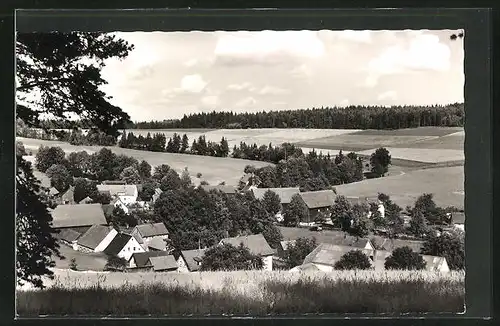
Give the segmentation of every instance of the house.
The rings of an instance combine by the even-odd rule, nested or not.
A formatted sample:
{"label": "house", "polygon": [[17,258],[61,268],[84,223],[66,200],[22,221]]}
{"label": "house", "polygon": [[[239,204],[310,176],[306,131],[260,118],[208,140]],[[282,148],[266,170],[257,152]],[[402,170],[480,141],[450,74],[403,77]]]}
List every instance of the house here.
{"label": "house", "polygon": [[136,202],[138,197],[138,189],[136,185],[132,185],[110,184],[97,185],[98,191],[102,193],[109,192],[112,197],[118,197],[125,205],[132,204]]}
{"label": "house", "polygon": [[334,270],[335,263],[339,261],[343,255],[347,253],[355,250],[359,250],[366,254],[368,258],[373,259],[374,254],[374,250],[362,249],[349,246],[334,245],[330,244],[322,243],[306,256],[303,262],[303,265],[308,264],[314,264],[320,271],[330,272]]}
{"label": "house", "polygon": [[446,273],[450,272],[450,270],[447,261],[445,257],[432,256],[428,255],[422,255],[422,257],[426,263],[426,270],[428,271]]}
{"label": "house", "polygon": [[[377,199],[362,197],[346,197],[346,199],[350,204],[351,206],[358,205],[367,205],[369,208],[371,203],[377,205],[377,209],[383,219],[385,216],[385,208],[382,202],[376,198]],[[368,219],[372,216],[372,212],[370,210],[367,215]]]}
{"label": "house", "polygon": [[149,269],[153,266],[150,260],[151,257],[157,257],[168,256],[169,254],[168,252],[162,251],[149,251],[147,252],[136,252],[132,254],[128,260],[128,267],[130,268],[145,269]]}
{"label": "house", "polygon": [[165,256],[154,256],[149,258],[150,263],[151,261],[153,271],[158,272],[170,272],[177,271],[178,267],[177,262],[174,257],[173,255],[167,255]]}
{"label": "house", "polygon": [[452,212],[450,218],[451,216],[451,222],[455,228],[457,228],[463,231],[465,231],[465,213],[463,212]]}
{"label": "house", "polygon": [[72,205],[76,203],[74,200],[74,187],[72,186],[70,186],[65,192],[61,193],[58,194],[56,202],[61,205]]}
{"label": "house", "polygon": [[238,192],[237,187],[228,185],[200,185],[199,187],[201,188],[207,192],[214,190],[222,192],[228,195],[234,195]]}
{"label": "house", "polygon": [[178,268],[178,272],[192,272],[199,271],[201,264],[202,259],[206,250],[207,249],[197,249],[191,250],[182,251],[177,260]]}
{"label": "house", "polygon": [[75,244],[74,249],[80,251],[89,253],[92,252],[100,252],[104,251],[107,247],[116,237],[119,233],[113,228],[108,226],[98,225],[93,225],[83,234],[79,237]]}
{"label": "house", "polygon": [[86,197],[79,202],[79,204],[89,204],[93,202],[93,200],[89,197],[88,196]]}
{"label": "house", "polygon": [[160,196],[163,192],[160,188],[155,188],[155,191],[153,195],[151,200],[153,203],[156,202],[156,201]]}
{"label": "house", "polygon": [[143,247],[149,251],[164,251],[167,249],[165,239],[160,236],[154,236],[156,237],[152,237],[145,245],[143,243]]}
{"label": "house", "polygon": [[[282,211],[286,209],[286,208],[290,203],[293,196],[300,193],[299,187],[289,187],[285,188],[256,188],[252,189],[253,194],[255,198],[261,200],[264,198],[264,194],[269,190],[274,192],[279,196],[281,205],[282,207]],[[281,211],[276,216],[280,222],[282,218]]]}
{"label": "house", "polygon": [[315,221],[319,213],[324,213],[329,214],[330,208],[334,203],[336,197],[335,193],[331,190],[323,190],[321,191],[315,191],[303,192],[299,193],[299,195],[307,206],[309,210],[309,220],[304,222],[311,222]]}
{"label": "house", "polygon": [[153,242],[153,246],[155,249],[158,245],[160,240],[164,241],[168,239],[169,233],[164,223],[148,223],[146,224],[142,224],[135,226],[131,233],[131,235],[135,237],[139,243],[145,247],[149,247],[149,243]]}
{"label": "house", "polygon": [[59,231],[54,234],[54,238],[55,238],[60,241],[60,242],[73,248],[77,247],[76,246],[77,241],[82,234],[81,233],[71,229],[60,229]]}
{"label": "house", "polygon": [[263,270],[272,270],[272,256],[277,252],[271,248],[266,240],[262,234],[257,234],[253,235],[244,236],[229,238],[222,239],[219,243],[221,245],[226,244],[230,244],[236,247],[242,244],[249,249],[250,252],[254,255],[260,256],[262,258],[263,266]]}
{"label": "house", "polygon": [[104,253],[110,256],[117,256],[123,258],[127,261],[129,261],[133,253],[145,252],[145,250],[138,242],[133,236],[126,234],[122,233],[117,235],[116,235],[106,248],[104,249]]}
{"label": "house", "polygon": [[56,229],[67,228],[71,228],[83,233],[89,229],[93,225],[107,225],[107,223],[101,204],[77,204],[75,205],[58,205],[55,209],[51,210],[52,219],[52,227]]}
{"label": "house", "polygon": [[124,212],[124,213],[129,214],[130,211],[126,204],[118,197],[115,197],[110,203],[113,207],[113,209],[117,207],[121,208]]}

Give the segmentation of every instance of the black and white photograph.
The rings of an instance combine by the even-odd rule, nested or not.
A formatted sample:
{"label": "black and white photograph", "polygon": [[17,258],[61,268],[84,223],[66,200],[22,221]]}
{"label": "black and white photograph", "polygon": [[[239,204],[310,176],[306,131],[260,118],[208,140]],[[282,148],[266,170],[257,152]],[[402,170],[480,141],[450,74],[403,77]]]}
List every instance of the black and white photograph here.
{"label": "black and white photograph", "polygon": [[465,312],[464,108],[464,29],[354,30],[299,30],[144,32],[16,32],[16,111],[16,315],[22,317],[55,316],[197,316],[381,313],[461,313]]}

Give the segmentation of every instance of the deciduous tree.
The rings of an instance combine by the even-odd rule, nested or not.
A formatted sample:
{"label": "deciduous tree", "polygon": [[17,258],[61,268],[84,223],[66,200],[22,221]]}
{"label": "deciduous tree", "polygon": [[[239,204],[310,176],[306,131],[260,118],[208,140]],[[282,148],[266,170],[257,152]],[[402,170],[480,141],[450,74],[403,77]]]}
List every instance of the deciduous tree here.
{"label": "deciduous tree", "polygon": [[56,146],[52,147],[40,146],[36,155],[35,160],[35,165],[36,169],[42,172],[46,172],[51,166],[56,165],[61,165],[59,164],[66,165],[65,153],[62,148]]}
{"label": "deciduous tree", "polygon": [[242,270],[253,270],[262,269],[263,265],[261,257],[251,254],[248,248],[245,247],[241,244],[240,246],[236,247],[229,244],[224,244],[213,247],[205,251],[201,264],[201,271],[219,271]]}
{"label": "deciduous tree", "polygon": [[269,214],[273,216],[275,215],[282,210],[281,200],[278,194],[271,190],[267,190],[264,194],[262,201],[266,210]]}
{"label": "deciduous tree", "polygon": [[297,226],[300,221],[307,221],[309,218],[309,210],[308,208],[300,196],[297,194],[292,196],[290,204],[285,208],[283,212],[284,218],[284,224],[287,226]]}
{"label": "deciduous tree", "polygon": [[289,244],[284,252],[284,257],[283,257],[286,262],[286,264],[290,269],[297,266],[302,265],[303,262],[306,256],[314,250],[318,246],[317,242],[315,238],[305,238],[301,237],[290,243]]}
{"label": "deciduous tree", "polygon": [[47,176],[50,178],[51,186],[55,188],[60,192],[66,191],[73,183],[73,177],[66,167],[61,164],[53,164],[46,172]]}
{"label": "deciduous tree", "polygon": [[334,268],[337,270],[366,270],[371,268],[370,260],[368,256],[360,250],[353,250],[346,253],[342,256],[340,260],[335,263]]}
{"label": "deciduous tree", "polygon": [[403,270],[420,270],[425,269],[426,263],[421,255],[415,252],[410,248],[405,245],[404,247],[396,248],[389,257],[386,258],[384,265],[386,269]]}

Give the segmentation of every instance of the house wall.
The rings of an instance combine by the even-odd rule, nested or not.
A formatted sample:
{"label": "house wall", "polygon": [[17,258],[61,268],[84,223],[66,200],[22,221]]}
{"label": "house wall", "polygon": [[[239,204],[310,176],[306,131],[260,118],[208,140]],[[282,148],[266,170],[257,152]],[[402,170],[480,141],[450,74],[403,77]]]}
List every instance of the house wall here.
{"label": "house wall", "polygon": [[132,255],[133,254],[137,252],[145,252],[144,248],[140,245],[134,237],[131,237],[130,239],[124,247],[117,255],[119,257],[123,258],[128,261]]}
{"label": "house wall", "polygon": [[443,273],[447,273],[451,271],[450,270],[446,260],[444,260],[444,261],[439,267],[439,271]]}
{"label": "house wall", "polygon": [[273,259],[272,255],[267,256],[263,257],[262,258],[263,266],[263,270],[272,271],[272,265]]}
{"label": "house wall", "polygon": [[189,272],[187,265],[183,257],[182,258],[181,254],[177,260],[178,267],[177,271],[180,272],[186,273]]}
{"label": "house wall", "polygon": [[317,263],[313,264],[319,269],[324,272],[332,272],[333,270],[333,266],[326,265],[320,264],[315,264]]}
{"label": "house wall", "polygon": [[316,219],[320,212],[329,213],[329,209],[328,207],[325,207],[321,208],[309,209],[309,220],[307,221],[302,221],[305,222],[314,222]]}
{"label": "house wall", "polygon": [[111,242],[118,233],[115,229],[111,229],[109,233],[106,236],[99,244],[95,249],[94,251],[97,252],[102,252]]}

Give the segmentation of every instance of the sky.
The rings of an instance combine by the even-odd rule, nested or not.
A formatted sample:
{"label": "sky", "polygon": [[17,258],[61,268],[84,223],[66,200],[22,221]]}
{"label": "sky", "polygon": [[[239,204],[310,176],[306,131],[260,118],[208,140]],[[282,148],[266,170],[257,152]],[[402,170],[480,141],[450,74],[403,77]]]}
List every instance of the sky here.
{"label": "sky", "polygon": [[134,49],[125,60],[109,59],[101,74],[108,83],[102,90],[112,97],[111,102],[128,113],[133,121],[143,121],[181,118],[185,114],[214,111],[253,112],[276,110],[357,105],[422,105],[445,104],[464,101],[464,59],[463,40],[450,41],[450,36],[456,30],[380,31],[323,31],[319,31],[195,32],[120,32],[115,35],[134,45]]}

